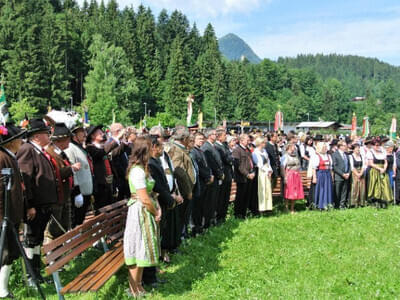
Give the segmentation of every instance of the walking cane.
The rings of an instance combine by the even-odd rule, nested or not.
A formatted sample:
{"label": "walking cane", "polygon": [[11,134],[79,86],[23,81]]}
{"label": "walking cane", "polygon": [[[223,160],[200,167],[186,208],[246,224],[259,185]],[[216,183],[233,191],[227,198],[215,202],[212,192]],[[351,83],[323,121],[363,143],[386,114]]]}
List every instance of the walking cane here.
{"label": "walking cane", "polygon": [[13,222],[9,218],[9,197],[11,189],[12,181],[12,177],[13,170],[10,168],[3,168],[0,174],[4,176],[0,178],[3,180],[4,188],[4,215],[1,227],[0,244],[0,257],[2,260],[4,247],[6,233],[9,225],[10,225],[12,231],[14,236],[20,253],[23,258],[25,264],[28,272],[31,276],[38,291],[42,299],[46,299],[41,288],[36,275],[28,259],[21,243],[19,237],[18,233],[14,226]]}

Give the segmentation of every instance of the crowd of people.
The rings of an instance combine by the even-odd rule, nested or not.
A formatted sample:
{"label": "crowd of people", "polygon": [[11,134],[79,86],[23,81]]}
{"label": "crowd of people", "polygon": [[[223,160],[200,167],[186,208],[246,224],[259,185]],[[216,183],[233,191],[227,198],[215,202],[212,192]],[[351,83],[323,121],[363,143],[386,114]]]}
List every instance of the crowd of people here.
{"label": "crowd of people", "polygon": [[[273,190],[279,183],[286,210],[294,215],[295,201],[305,199],[301,172],[306,172],[312,183],[306,201],[310,209],[327,210],[331,208],[344,209],[369,205],[384,207],[398,197],[400,157],[393,142],[384,137],[365,138],[315,135],[291,132],[287,134],[259,130],[238,134],[221,127],[190,131],[186,126],[178,126],[172,130],[164,130],[160,125],[147,130],[140,130],[117,123],[111,124],[106,133],[102,125],[86,127],[78,123],[69,129],[64,123],[57,123],[39,118],[30,120],[24,130],[10,123],[0,127],[0,168],[14,169],[11,192],[10,216],[17,230],[23,222],[25,252],[38,278],[45,281],[40,274],[40,247],[84,222],[86,213],[127,198],[128,211],[123,241],[125,262],[129,269],[130,293],[134,296],[145,295],[143,283],[154,286],[163,282],[156,275],[159,262],[170,263],[170,254],[177,252],[182,241],[203,233],[209,228],[225,222],[230,201],[232,183],[236,183],[236,195],[232,205],[235,218],[270,214],[274,207]],[[0,298],[12,297],[7,286],[12,262],[19,256],[13,238],[8,233],[0,271]],[[0,214],[4,214],[4,193],[3,186],[0,190]],[[28,276],[29,285],[34,285],[33,280]]]}

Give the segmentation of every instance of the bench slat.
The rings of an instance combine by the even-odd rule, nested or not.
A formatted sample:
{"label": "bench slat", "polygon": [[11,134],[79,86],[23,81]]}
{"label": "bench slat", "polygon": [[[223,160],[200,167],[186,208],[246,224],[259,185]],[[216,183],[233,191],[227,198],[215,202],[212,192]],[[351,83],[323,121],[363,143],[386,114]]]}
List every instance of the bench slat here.
{"label": "bench slat", "polygon": [[69,283],[62,289],[61,294],[65,294],[69,292],[74,293],[81,291],[81,288],[86,285],[88,281],[93,282],[93,276],[98,272],[108,265],[110,265],[114,258],[116,256],[122,253],[123,249],[122,248],[122,243],[117,243],[113,249],[105,253],[87,268],[79,275],[75,279]]}
{"label": "bench slat", "polygon": [[102,230],[103,226],[103,224],[94,224],[92,228],[89,230],[83,233],[81,233],[79,237],[75,238],[74,238],[69,242],[61,246],[54,251],[50,253],[45,256],[45,262],[48,264],[54,261],[63,256],[67,252],[82,243],[94,236]]}
{"label": "bench slat", "polygon": [[90,281],[87,282],[80,290],[81,292],[96,291],[114,274],[124,265],[124,258],[123,249],[122,245],[117,249],[116,250],[117,254],[113,256],[113,257],[112,261],[103,268],[97,271]]}
{"label": "bench slat", "polygon": [[106,233],[107,232],[103,231],[98,234],[98,235],[94,236],[86,241],[86,242],[80,245],[69,253],[69,254],[64,256],[47,267],[46,266],[46,271],[48,275],[49,275],[56,271],[67,263],[93,245],[93,243],[100,239],[100,238],[106,234]]}
{"label": "bench slat", "polygon": [[118,207],[125,206],[126,206],[127,202],[127,200],[122,200],[117,202],[103,207],[99,209],[99,212],[103,213],[107,213],[113,210]]}
{"label": "bench slat", "polygon": [[101,214],[84,223],[78,226],[64,234],[47,244],[43,245],[42,250],[42,251],[44,255],[48,253],[53,251],[56,248],[63,244],[70,239],[71,239],[78,235],[87,230],[90,230],[91,227],[98,222],[102,222],[106,217],[106,215],[105,214]]}
{"label": "bench slat", "polygon": [[95,285],[93,285],[90,289],[90,291],[96,292],[98,290],[106,283],[108,279],[112,276],[124,265],[125,261],[123,254],[123,253],[117,257],[116,261],[112,264],[112,268],[111,268],[97,281]]}

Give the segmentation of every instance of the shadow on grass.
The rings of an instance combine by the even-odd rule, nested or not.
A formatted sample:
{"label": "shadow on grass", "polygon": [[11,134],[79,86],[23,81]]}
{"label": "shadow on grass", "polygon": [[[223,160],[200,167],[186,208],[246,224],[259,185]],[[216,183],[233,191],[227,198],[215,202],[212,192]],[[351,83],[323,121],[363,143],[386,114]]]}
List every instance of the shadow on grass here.
{"label": "shadow on grass", "polygon": [[188,240],[179,248],[179,253],[172,256],[172,260],[171,271],[167,271],[165,274],[160,276],[165,279],[169,282],[156,291],[163,296],[181,295],[192,290],[195,284],[214,272],[218,272],[221,268],[219,264],[220,255],[227,247],[226,243],[233,238],[235,230],[243,220],[239,220],[229,216],[226,222],[218,226],[211,228],[204,234]]}

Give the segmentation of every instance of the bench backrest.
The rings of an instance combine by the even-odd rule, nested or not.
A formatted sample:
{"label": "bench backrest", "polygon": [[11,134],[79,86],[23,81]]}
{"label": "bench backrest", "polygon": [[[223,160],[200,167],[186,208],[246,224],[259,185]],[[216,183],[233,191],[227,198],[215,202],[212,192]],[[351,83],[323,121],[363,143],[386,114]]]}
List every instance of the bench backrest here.
{"label": "bench backrest", "polygon": [[[303,190],[305,195],[308,195],[309,193],[310,188],[311,184],[311,178],[308,178],[307,175],[307,171],[301,171],[300,173],[303,186]],[[278,177],[277,180],[275,187],[272,192],[272,195],[275,196],[280,196],[281,194],[281,177]]]}
{"label": "bench backrest", "polygon": [[111,241],[122,238],[125,224],[127,211],[126,200],[123,200],[116,203],[104,207],[99,210],[100,214],[90,219],[47,244],[43,245],[42,251],[46,265],[46,271],[49,275],[56,271],[90,247],[106,235]]}
{"label": "bench backrest", "polygon": [[99,212],[107,214],[107,219],[109,226],[109,233],[107,234],[107,238],[108,242],[113,242],[113,241],[121,239],[123,236],[128,208],[127,205],[128,200],[122,200],[112,204],[99,209]]}
{"label": "bench backrest", "polygon": [[49,275],[56,271],[77,256],[93,245],[97,241],[106,234],[105,227],[106,219],[107,215],[103,213],[83,223],[47,244],[43,245],[42,250],[46,266],[46,271]]}

